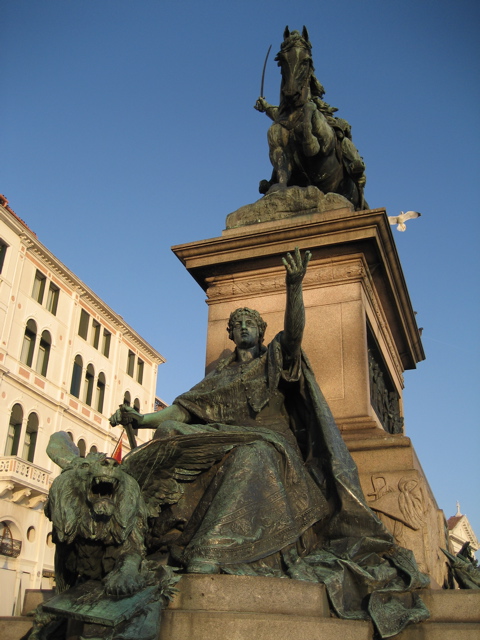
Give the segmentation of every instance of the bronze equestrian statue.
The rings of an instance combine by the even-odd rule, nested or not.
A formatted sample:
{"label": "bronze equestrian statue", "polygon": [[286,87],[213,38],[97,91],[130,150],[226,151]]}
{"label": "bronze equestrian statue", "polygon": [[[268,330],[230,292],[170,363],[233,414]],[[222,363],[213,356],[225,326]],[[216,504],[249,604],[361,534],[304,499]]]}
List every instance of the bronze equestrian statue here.
{"label": "bronze equestrian statue", "polygon": [[301,34],[286,27],[281,48],[275,59],[281,69],[282,78],[279,107],[271,105],[261,95],[254,106],[258,111],[266,113],[273,121],[268,133],[269,153],[273,171],[270,181],[261,180],[259,192],[265,194],[295,185],[303,187],[313,185],[323,192],[340,194],[351,201],[357,211],[368,208],[363,195],[366,180],[364,163],[351,139],[351,127],[347,121],[332,115],[338,110],[322,100],[325,90],[315,76],[308,31],[304,26]]}

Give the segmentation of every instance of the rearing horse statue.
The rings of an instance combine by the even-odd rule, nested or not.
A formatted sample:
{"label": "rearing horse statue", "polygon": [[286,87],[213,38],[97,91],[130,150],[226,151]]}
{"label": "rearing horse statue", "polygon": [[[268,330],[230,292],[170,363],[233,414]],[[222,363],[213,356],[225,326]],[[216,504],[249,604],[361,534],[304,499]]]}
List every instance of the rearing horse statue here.
{"label": "rearing horse statue", "polygon": [[259,111],[266,113],[274,122],[268,130],[269,155],[273,168],[271,181],[261,180],[259,191],[264,194],[294,185],[301,186],[315,185],[324,193],[332,192],[339,194],[351,201],[357,211],[368,208],[363,196],[365,181],[365,165],[351,139],[351,128],[346,120],[332,116],[337,110],[322,100],[325,90],[315,76],[311,52],[312,48],[307,29],[303,27],[302,35],[297,31],[290,32],[287,25],[281,49],[275,59],[280,67],[282,77],[279,107],[271,105],[261,96],[254,107]]}

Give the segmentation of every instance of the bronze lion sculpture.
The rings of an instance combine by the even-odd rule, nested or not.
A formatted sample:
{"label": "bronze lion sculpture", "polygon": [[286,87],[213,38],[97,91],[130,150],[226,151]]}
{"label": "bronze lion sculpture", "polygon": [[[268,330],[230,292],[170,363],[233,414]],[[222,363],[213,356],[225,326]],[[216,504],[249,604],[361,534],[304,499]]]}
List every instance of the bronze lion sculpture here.
{"label": "bronze lion sculpture", "polygon": [[[55,563],[57,588],[61,591],[74,585],[80,579],[104,580],[106,594],[117,595],[133,594],[145,585],[145,573],[142,569],[142,560],[145,556],[144,536],[147,523],[147,511],[138,483],[113,459],[102,453],[90,453],[85,459],[76,455],[68,460],[61,460],[62,472],[53,482],[44,512],[53,524],[53,540],[56,545]],[[61,432],[53,436],[48,448],[50,455],[60,440],[65,442],[65,436]]]}

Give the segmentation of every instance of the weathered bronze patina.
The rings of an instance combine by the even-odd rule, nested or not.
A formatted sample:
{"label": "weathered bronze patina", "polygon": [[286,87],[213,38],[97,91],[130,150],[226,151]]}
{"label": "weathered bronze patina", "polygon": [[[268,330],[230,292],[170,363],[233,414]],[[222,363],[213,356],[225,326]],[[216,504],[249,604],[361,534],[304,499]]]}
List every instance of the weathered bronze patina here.
{"label": "weathered bronze patina", "polygon": [[340,617],[373,620],[381,636],[388,637],[400,631],[407,624],[425,619],[429,614],[413,590],[428,585],[428,578],[419,572],[411,552],[397,546],[375,514],[368,507],[360,487],[357,469],[346,447],[301,347],[305,318],[301,287],[310,255],[301,256],[298,250],[285,258],[287,294],[284,329],[265,348],[263,340],[266,325],[257,312],[247,308],[237,309],[231,316],[227,330],[236,347],[234,353],[191,390],[179,396],[169,408],[144,416],[123,405],[111,419],[112,425],[135,421],[135,428],[156,428],[155,439],[130,453],[122,465],[138,482],[150,516],[149,550],[166,552],[169,563],[189,573],[219,573],[286,577],[325,583],[334,610]]}
{"label": "weathered bronze patina", "polygon": [[137,640],[154,639],[157,635],[161,608],[173,593],[172,588],[179,578],[168,568],[146,558],[145,538],[148,514],[145,502],[137,482],[122,464],[102,453],[91,453],[85,458],[80,457],[80,452],[66,432],[58,432],[51,436],[47,450],[48,456],[62,468],[62,472],[52,483],[44,513],[53,522],[53,540],[56,546],[55,559],[56,597],[37,608],[31,640],[63,637],[57,630],[64,616],[94,624],[93,635],[110,640],[117,638]]}
{"label": "weathered bronze patina", "polygon": [[388,388],[385,378],[380,366],[369,349],[368,356],[369,368],[370,398],[372,406],[376,413],[383,427],[388,433],[395,434],[403,433],[404,421],[400,413],[398,394],[394,391]]}
{"label": "weathered bronze patina", "polygon": [[293,185],[304,187],[310,185],[316,186],[324,193],[334,192],[345,197],[359,210],[368,208],[363,195],[366,180],[364,163],[352,141],[349,122],[333,115],[337,110],[322,100],[325,90],[315,76],[308,33],[305,26],[301,34],[286,27],[280,51],[275,58],[281,69],[282,79],[279,106],[272,106],[261,95],[254,106],[258,111],[265,112],[274,123],[268,131],[269,150],[273,171],[271,179],[261,181],[259,191],[264,194]]}
{"label": "weathered bronze patina", "polygon": [[[478,563],[470,546],[470,542],[467,541],[455,556],[446,550],[442,549],[448,560],[451,573],[451,577],[455,579],[461,589],[480,589],[480,570]],[[454,584],[452,579],[449,588],[455,588]]]}

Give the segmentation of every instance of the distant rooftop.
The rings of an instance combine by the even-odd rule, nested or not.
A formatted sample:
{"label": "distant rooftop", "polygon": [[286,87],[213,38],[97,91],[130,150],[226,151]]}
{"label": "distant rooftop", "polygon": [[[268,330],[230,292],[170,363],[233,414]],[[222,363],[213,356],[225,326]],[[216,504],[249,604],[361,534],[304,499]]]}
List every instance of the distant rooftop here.
{"label": "distant rooftop", "polygon": [[11,214],[34,235],[37,237],[37,234],[29,227],[25,221],[18,216],[8,204],[8,200],[4,195],[0,194],[0,205],[4,207]]}

